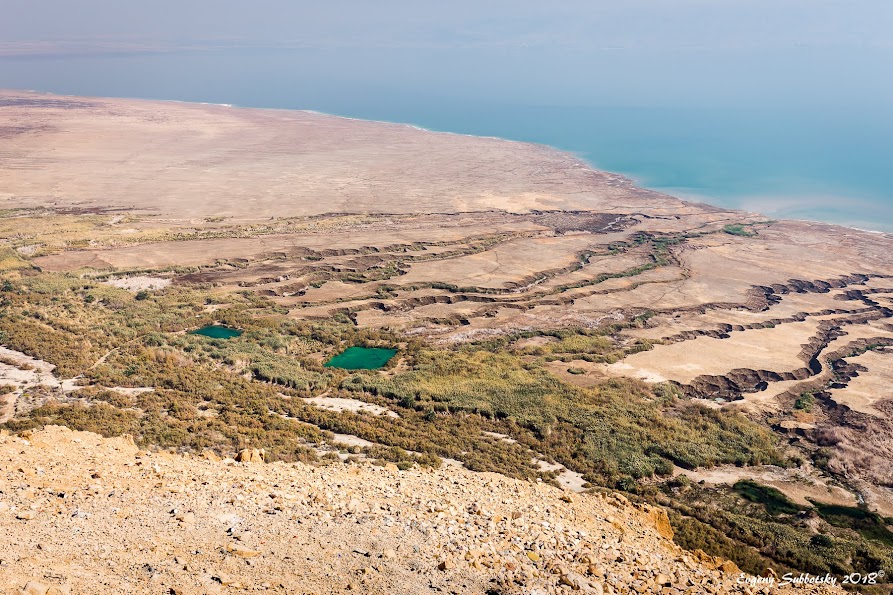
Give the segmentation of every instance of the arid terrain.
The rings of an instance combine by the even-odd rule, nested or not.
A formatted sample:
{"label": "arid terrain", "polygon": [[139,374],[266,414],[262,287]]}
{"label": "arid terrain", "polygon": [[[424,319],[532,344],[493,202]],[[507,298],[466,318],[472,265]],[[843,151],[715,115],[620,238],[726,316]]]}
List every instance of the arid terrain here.
{"label": "arid terrain", "polygon": [[[264,412],[293,422],[302,444],[344,442],[454,459],[471,468],[550,480],[563,471],[578,475],[577,490],[600,483],[658,501],[703,524],[702,499],[686,485],[729,487],[744,479],[772,487],[799,506],[804,552],[810,537],[835,531],[832,541],[868,535],[811,509],[812,500],[869,512],[879,525],[881,550],[890,556],[889,520],[893,515],[893,390],[890,385],[893,338],[893,237],[830,225],[784,220],[692,203],[636,187],[622,176],[595,171],[574,157],[537,145],[423,131],[408,126],[351,120],[313,113],[163,102],[71,97],[0,91],[0,281],[5,283],[0,319],[0,418],[14,430],[49,422],[113,434],[121,423],[144,446],[210,447],[222,454],[270,440],[268,422],[244,432],[220,401],[167,376],[195,366],[261,394]],[[625,432],[653,424],[668,436],[701,436],[697,454],[660,442],[628,452],[610,416],[624,407],[637,412],[654,406],[658,422],[633,422]],[[394,345],[402,351],[382,371],[349,375],[319,365],[349,344]],[[237,342],[199,343],[183,332],[212,321],[248,329]],[[461,446],[410,436],[420,422],[476,437]],[[433,549],[411,559],[444,586]],[[463,592],[479,590],[484,576],[461,566]],[[188,442],[178,431],[197,435],[196,419],[207,426],[207,442]],[[744,541],[760,555],[778,561],[779,549]],[[346,576],[356,569],[348,546],[337,563]],[[277,436],[278,457],[288,461],[297,451]],[[194,563],[187,552],[179,555],[211,577],[209,557]],[[390,570],[362,578],[387,588]],[[198,550],[221,549],[223,530]],[[0,490],[19,482],[10,471]]]}
{"label": "arid terrain", "polygon": [[[18,438],[0,435],[0,478],[14,490],[5,490],[0,501],[0,543],[3,547],[0,581],[13,594],[16,586],[63,593],[220,593],[240,591],[282,593],[480,593],[496,588],[508,593],[557,593],[569,589],[586,593],[745,593],[748,585],[737,582],[740,572],[733,564],[700,553],[690,554],[672,543],[667,516],[657,508],[632,506],[622,495],[596,494],[572,497],[554,487],[452,468],[436,471],[406,471],[363,464],[325,466],[249,463],[139,451],[132,441],[53,427]],[[830,588],[794,588],[797,593],[840,592]]]}

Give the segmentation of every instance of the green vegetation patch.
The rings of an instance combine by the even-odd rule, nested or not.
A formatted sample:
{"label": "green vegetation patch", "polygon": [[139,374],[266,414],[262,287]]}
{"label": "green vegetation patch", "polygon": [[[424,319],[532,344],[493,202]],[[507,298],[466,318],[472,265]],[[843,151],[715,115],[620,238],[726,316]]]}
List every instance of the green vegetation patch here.
{"label": "green vegetation patch", "polygon": [[777,567],[772,559],[760,554],[757,549],[747,546],[742,546],[741,542],[732,539],[710,525],[692,517],[682,515],[671,509],[668,514],[674,532],[673,541],[680,546],[690,551],[699,549],[711,555],[734,561],[743,571],[759,577],[767,567]]}
{"label": "green vegetation patch", "polygon": [[0,249],[0,272],[28,268],[31,266],[28,262],[20,257],[12,248],[5,247]]}
{"label": "green vegetation patch", "polygon": [[568,467],[583,473],[590,482],[606,485],[630,485],[637,479],[671,472],[673,464],[691,468],[728,463],[742,464],[783,463],[771,432],[740,416],[706,408],[679,399],[670,391],[664,391],[667,396],[656,395],[646,384],[631,380],[610,380],[590,390],[566,385],[537,362],[526,363],[513,354],[470,349],[443,351],[421,349],[413,360],[410,371],[391,377],[356,373],[340,384],[344,390],[380,396],[416,410],[450,413],[473,413],[502,423],[503,431],[536,451],[545,453]]}
{"label": "green vegetation patch", "polygon": [[734,484],[733,488],[739,495],[752,502],[762,504],[770,515],[775,516],[782,514],[795,514],[804,509],[792,501],[779,490],[772,487],[763,485],[751,480],[740,480]]}
{"label": "green vegetation patch", "polygon": [[746,237],[752,237],[758,235],[749,227],[742,224],[728,224],[723,227],[723,232],[732,235]]}
{"label": "green vegetation patch", "polygon": [[[854,518],[849,514],[860,509],[839,510],[849,507],[830,507],[828,519],[818,511],[824,505],[816,504],[816,509],[798,507],[769,488],[751,482],[730,487],[706,487],[693,484],[683,485],[672,480],[663,483],[668,497],[654,496],[658,503],[671,509],[670,520],[676,533],[674,540],[687,549],[702,549],[707,553],[729,558],[747,572],[758,574],[766,567],[774,567],[779,574],[789,571],[843,575],[855,572],[871,572],[893,565],[893,550],[883,542],[853,529]],[[777,514],[772,505],[789,511],[796,508],[796,514]],[[872,530],[882,526],[870,520]],[[745,496],[745,503],[741,499],[744,491],[757,501]]]}
{"label": "green vegetation patch", "polygon": [[811,412],[815,404],[815,398],[812,392],[805,392],[796,399],[794,405],[794,409],[803,411],[807,412]]}
{"label": "green vegetation patch", "polygon": [[833,526],[855,530],[867,539],[880,543],[888,547],[893,547],[893,534],[888,527],[888,522],[879,515],[868,510],[861,508],[838,505],[825,504],[818,502],[813,502],[818,514],[826,521]]}
{"label": "green vegetation patch", "polygon": [[[629,351],[615,345],[614,341],[602,331],[560,330],[545,335],[557,339],[543,345],[532,346],[517,350],[521,355],[545,356],[547,360],[559,360],[567,362],[575,360],[604,363],[613,363],[623,358]],[[652,348],[650,344],[636,344],[634,351],[642,351]]]}

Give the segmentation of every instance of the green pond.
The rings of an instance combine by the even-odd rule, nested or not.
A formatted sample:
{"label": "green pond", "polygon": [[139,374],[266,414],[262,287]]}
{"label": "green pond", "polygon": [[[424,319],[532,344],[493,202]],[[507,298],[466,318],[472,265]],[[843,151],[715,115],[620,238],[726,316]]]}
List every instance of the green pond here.
{"label": "green pond", "polygon": [[369,370],[378,369],[384,366],[396,353],[397,349],[381,348],[350,347],[340,354],[332,358],[323,365],[326,367],[332,367],[350,370],[358,370],[362,369]]}
{"label": "green pond", "polygon": [[190,334],[195,334],[209,337],[217,339],[228,339],[241,336],[242,335],[242,331],[222,325],[211,325],[190,332]]}

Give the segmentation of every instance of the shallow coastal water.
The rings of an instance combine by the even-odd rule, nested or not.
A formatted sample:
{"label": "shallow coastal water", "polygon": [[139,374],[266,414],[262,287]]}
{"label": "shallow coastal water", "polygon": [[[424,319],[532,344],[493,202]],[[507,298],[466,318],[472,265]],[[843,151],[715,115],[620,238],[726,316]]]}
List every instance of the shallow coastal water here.
{"label": "shallow coastal water", "polygon": [[422,110],[400,114],[366,108],[350,114],[371,119],[408,121],[433,130],[497,137],[551,145],[578,155],[598,169],[621,173],[634,179],[638,185],[691,200],[763,213],[772,218],[810,219],[893,232],[893,169],[888,162],[893,154],[893,116],[877,114],[831,114],[810,110],[726,108],[711,109],[584,107],[511,107],[503,108]]}
{"label": "shallow coastal water", "polygon": [[[875,230],[893,231],[893,117],[893,111],[880,100],[865,108],[843,108],[822,102],[822,97],[795,102],[788,100],[774,107],[746,107],[756,103],[712,101],[712,107],[685,107],[678,97],[668,101],[659,93],[645,97],[614,92],[597,101],[592,92],[568,93],[517,93],[517,82],[481,97],[479,87],[448,86],[451,77],[457,79],[455,58],[439,58],[443,80],[423,77],[419,72],[382,70],[394,56],[369,56],[366,70],[357,55],[298,51],[235,51],[0,59],[0,86],[71,94],[153,98],[231,104],[239,106],[314,110],[351,117],[407,123],[433,130],[496,137],[545,144],[575,153],[599,169],[618,172],[633,178],[639,185],[689,199],[758,212],[773,218],[815,219]],[[344,68],[344,74],[332,75],[332,64]],[[703,104],[693,93],[690,104]]]}

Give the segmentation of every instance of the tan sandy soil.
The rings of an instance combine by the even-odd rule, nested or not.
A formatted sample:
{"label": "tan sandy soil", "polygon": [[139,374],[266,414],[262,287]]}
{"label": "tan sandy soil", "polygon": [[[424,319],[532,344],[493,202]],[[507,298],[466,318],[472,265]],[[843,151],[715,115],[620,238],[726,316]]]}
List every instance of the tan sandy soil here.
{"label": "tan sandy soil", "polygon": [[798,504],[805,506],[811,505],[809,498],[823,503],[847,506],[856,506],[858,502],[856,495],[839,486],[830,484],[826,478],[818,477],[816,473],[808,473],[798,469],[785,469],[771,466],[744,468],[729,466],[711,468],[692,471],[676,468],[674,475],[685,474],[691,481],[698,482],[702,481],[710,485],[732,485],[741,479],[749,479],[776,488]]}
{"label": "tan sandy soil", "polygon": [[860,372],[858,376],[850,380],[845,388],[831,390],[830,395],[834,401],[851,409],[868,415],[879,416],[884,415],[872,406],[880,401],[893,399],[893,358],[893,354],[869,351],[855,358],[847,358],[847,361],[858,364],[867,368],[867,372]]}
{"label": "tan sandy soil", "polygon": [[373,446],[375,446],[375,443],[350,434],[342,434],[336,433],[334,436],[333,444],[341,444],[347,446],[354,446],[362,448]]}
{"label": "tan sandy soil", "polygon": [[873,321],[868,324],[859,324],[847,325],[842,329],[845,334],[832,340],[828,345],[824,352],[848,351],[848,347],[855,342],[862,340],[893,336],[893,331],[886,325],[890,324],[885,321]]}
{"label": "tan sandy soil", "polygon": [[557,341],[556,337],[546,336],[536,336],[532,337],[528,337],[519,339],[514,342],[514,346],[518,349],[524,349],[530,347],[541,347]]}
{"label": "tan sandy soil", "polygon": [[703,313],[697,312],[684,312],[657,316],[649,320],[648,328],[638,328],[626,330],[623,334],[638,338],[661,339],[673,336],[685,331],[718,329],[722,325],[749,325],[787,318],[800,314],[814,314],[830,309],[856,309],[865,307],[861,304],[847,303],[834,299],[842,294],[844,290],[835,290],[825,293],[789,294],[782,296],[779,303],[765,310],[753,311],[742,308],[738,309],[710,309]]}
{"label": "tan sandy soil", "polygon": [[[47,197],[61,197],[60,204],[70,204],[74,196],[82,208],[101,206],[136,209],[180,218],[227,217],[254,219],[348,211],[398,213],[479,210],[616,206],[618,202],[632,202],[621,177],[595,173],[578,161],[548,148],[499,140],[421,131],[408,126],[360,121],[306,112],[236,109],[221,106],[149,101],[69,98],[17,92],[3,92],[0,124],[14,133],[15,144],[8,144],[0,176],[6,197],[1,206],[46,206]],[[594,188],[591,194],[581,198],[576,192],[581,184]]]}
{"label": "tan sandy soil", "polygon": [[818,321],[811,320],[780,325],[774,328],[748,330],[734,333],[727,339],[704,337],[673,344],[655,346],[652,350],[631,355],[620,362],[606,366],[606,370],[612,373],[632,376],[653,382],[672,380],[686,384],[701,375],[721,375],[738,368],[779,372],[789,372],[804,367],[805,362],[798,357],[801,346],[807,343],[818,331]]}
{"label": "tan sandy soil", "polygon": [[472,218],[467,226],[433,226],[430,221],[423,221],[419,224],[412,220],[397,228],[384,229],[380,226],[369,226],[347,232],[310,230],[302,233],[260,235],[256,237],[236,237],[159,242],[92,250],[77,250],[33,259],[42,268],[52,271],[74,270],[86,267],[101,268],[112,267],[126,269],[166,268],[172,266],[194,266],[211,264],[219,260],[257,259],[266,255],[299,256],[308,250],[318,251],[331,249],[356,250],[368,246],[410,245],[416,242],[450,242],[485,233],[539,231],[543,228],[520,221],[493,221],[487,226],[477,224]]}
{"label": "tan sandy soil", "polygon": [[354,283],[345,283],[337,281],[330,281],[318,288],[314,287],[309,287],[302,296],[295,298],[276,299],[277,303],[285,305],[292,305],[296,303],[325,303],[362,298],[368,298],[374,295],[380,284],[375,282],[362,284]]}
{"label": "tan sandy soil", "polygon": [[893,516],[893,488],[873,485],[864,481],[858,483],[860,492],[862,493],[869,508],[876,511],[880,514],[887,517]]}
{"label": "tan sandy soil", "polygon": [[612,593],[621,587],[635,586],[641,594],[662,592],[654,577],[682,587],[689,580],[698,586],[709,581],[718,592],[744,593],[733,567],[726,573],[710,569],[680,549],[657,530],[666,531],[666,517],[656,509],[637,510],[620,496],[568,495],[560,489],[447,466],[437,471],[399,471],[360,464],[311,467],[300,464],[235,463],[140,452],[125,439],[103,439],[95,435],[51,427],[25,439],[0,436],[0,581],[8,589],[22,588],[29,580],[68,589],[73,593],[217,593],[266,591],[276,593],[422,593],[429,592],[478,593],[502,579],[507,593],[559,593],[558,581],[575,581],[584,592]]}
{"label": "tan sandy soil", "polygon": [[[829,259],[826,246],[819,247],[813,244],[803,245],[798,240],[804,242],[808,236],[794,235],[785,237],[786,242],[781,242],[781,232],[773,226],[760,234],[762,241],[754,242],[747,238],[736,237],[723,234],[715,237],[709,236],[692,243],[693,249],[684,251],[681,257],[683,261],[692,271],[692,282],[708,285],[722,284],[730,288],[738,286],[742,292],[752,285],[755,278],[759,278],[762,284],[784,283],[793,277],[800,278],[803,271],[808,270],[811,279],[825,279],[840,275],[841,264],[837,258]],[[798,269],[791,269],[795,262]]]}
{"label": "tan sandy soil", "polygon": [[[644,254],[628,253],[630,254],[591,257],[588,263],[582,269],[563,275],[558,275],[538,285],[537,290],[547,290],[564,285],[568,285],[593,280],[603,274],[619,274],[647,263],[651,260]],[[593,240],[599,241],[602,237],[597,237]]]}
{"label": "tan sandy soil", "polygon": [[134,276],[130,277],[113,279],[106,281],[107,284],[134,292],[145,290],[163,289],[171,284],[171,280],[166,278],[145,276]]}
{"label": "tan sandy soil", "polygon": [[385,407],[353,399],[330,397],[320,396],[304,399],[305,401],[321,408],[336,411],[368,412],[374,415],[385,415],[393,417],[400,417],[397,413]]}
{"label": "tan sandy soil", "polygon": [[541,238],[526,240],[516,240],[502,244],[487,252],[456,258],[446,262],[437,262],[413,264],[408,273],[399,278],[399,283],[405,285],[422,282],[431,282],[445,279],[461,279],[469,285],[479,287],[500,287],[510,283],[520,283],[527,277],[541,271],[565,267],[577,261],[576,254],[592,245],[593,236],[588,234],[548,238]]}
{"label": "tan sandy soil", "polygon": [[60,382],[53,374],[54,366],[44,361],[36,359],[17,351],[0,346],[0,384],[13,385],[19,387],[42,385],[50,387],[60,387]]}
{"label": "tan sandy soil", "polygon": [[8,393],[4,395],[0,395],[0,424],[5,423],[14,417],[16,397],[14,393]]}

